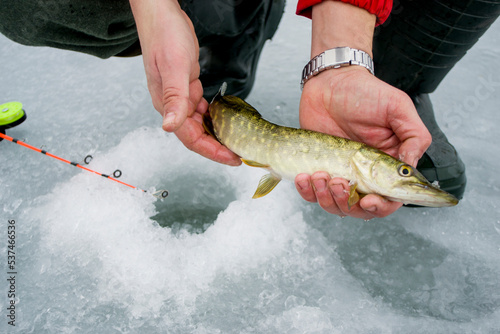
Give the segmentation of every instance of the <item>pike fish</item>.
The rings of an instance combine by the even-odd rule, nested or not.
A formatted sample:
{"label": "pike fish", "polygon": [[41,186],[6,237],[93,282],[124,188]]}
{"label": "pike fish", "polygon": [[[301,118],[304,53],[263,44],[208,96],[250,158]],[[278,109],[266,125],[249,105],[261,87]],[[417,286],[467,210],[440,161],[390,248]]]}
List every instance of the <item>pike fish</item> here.
{"label": "pike fish", "polygon": [[267,195],[283,179],[294,180],[295,176],[301,173],[313,174],[318,171],[325,171],[333,177],[340,177],[350,181],[350,189],[348,203],[350,207],[357,203],[361,195],[374,193],[392,201],[421,206],[438,207],[454,206],[458,203],[458,199],[431,183],[415,168],[379,150],[362,143],[343,138],[308,130],[286,127],[274,124],[263,119],[257,110],[240,98],[233,96],[224,96],[226,87],[224,84],[210,104],[208,113],[204,114],[204,126],[207,132],[214,136],[218,141],[240,157],[243,162],[249,166],[267,169],[270,173],[262,177],[253,198],[257,198]]}

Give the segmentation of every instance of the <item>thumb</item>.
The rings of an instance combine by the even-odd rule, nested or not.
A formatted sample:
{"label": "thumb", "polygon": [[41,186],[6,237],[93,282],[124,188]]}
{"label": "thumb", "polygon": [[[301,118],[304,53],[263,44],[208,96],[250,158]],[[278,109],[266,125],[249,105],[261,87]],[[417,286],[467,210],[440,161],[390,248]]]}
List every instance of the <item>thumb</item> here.
{"label": "thumb", "polygon": [[400,160],[409,164],[416,168],[419,160],[423,155],[430,144],[430,139],[428,142],[426,138],[413,137],[405,140],[400,147],[399,152],[399,158]]}
{"label": "thumb", "polygon": [[394,123],[398,123],[398,126],[393,127],[396,135],[402,141],[399,151],[399,159],[415,167],[422,156],[430,145],[432,141],[431,135],[419,116],[410,98],[408,98],[402,106],[403,112],[399,113],[399,120]]}
{"label": "thumb", "polygon": [[175,75],[172,70],[167,78],[163,81],[162,85],[163,117],[163,121],[162,128],[168,132],[174,132],[183,124],[187,117],[189,108],[189,73],[183,73],[177,69]]}

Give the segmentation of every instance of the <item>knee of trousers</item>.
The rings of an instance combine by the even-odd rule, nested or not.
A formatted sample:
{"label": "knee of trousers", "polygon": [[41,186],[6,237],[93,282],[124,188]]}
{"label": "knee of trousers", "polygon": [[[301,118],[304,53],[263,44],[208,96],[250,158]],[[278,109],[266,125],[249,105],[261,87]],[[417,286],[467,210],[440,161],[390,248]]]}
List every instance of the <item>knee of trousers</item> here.
{"label": "knee of trousers", "polygon": [[500,1],[479,1],[445,0],[438,1],[432,0],[413,1],[409,0],[395,0],[392,12],[387,22],[376,28],[373,47],[376,76],[386,82],[408,93],[429,93],[435,90],[441,81],[452,68],[478,40],[496,19],[500,13]]}
{"label": "knee of trousers", "polygon": [[211,1],[201,0],[180,0],[181,7],[192,21],[200,46],[207,45],[216,41],[221,38],[231,38],[241,35],[259,13],[263,13],[263,8],[267,8],[272,0],[258,1],[230,0]]}
{"label": "knee of trousers", "polygon": [[83,0],[67,0],[49,1],[27,0],[20,1],[10,0],[4,0],[0,15],[0,32],[7,37],[20,44],[32,46],[46,46],[81,52],[94,55],[103,58],[107,58],[117,54],[137,43],[138,37],[135,23],[128,0],[95,0],[91,1]]}

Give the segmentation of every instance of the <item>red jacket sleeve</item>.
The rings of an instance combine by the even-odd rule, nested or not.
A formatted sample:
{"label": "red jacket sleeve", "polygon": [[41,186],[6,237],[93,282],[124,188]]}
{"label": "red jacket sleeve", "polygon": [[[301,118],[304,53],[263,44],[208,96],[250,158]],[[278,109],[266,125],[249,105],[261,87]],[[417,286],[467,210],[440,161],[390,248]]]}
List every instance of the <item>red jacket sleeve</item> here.
{"label": "red jacket sleeve", "polygon": [[[393,4],[393,0],[339,0],[365,9],[371,13],[377,16],[377,25],[384,23],[388,17],[392,9]],[[324,0],[299,0],[296,13],[306,17],[311,18],[311,7],[323,1]]]}

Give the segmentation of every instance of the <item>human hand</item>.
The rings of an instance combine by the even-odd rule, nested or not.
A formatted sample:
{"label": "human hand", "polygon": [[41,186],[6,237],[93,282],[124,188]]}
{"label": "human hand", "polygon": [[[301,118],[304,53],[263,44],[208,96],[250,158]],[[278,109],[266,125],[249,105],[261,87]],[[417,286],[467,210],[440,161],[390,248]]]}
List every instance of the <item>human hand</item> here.
{"label": "human hand", "polygon": [[[410,97],[403,92],[383,82],[372,75],[365,68],[358,66],[350,66],[325,71],[310,79],[304,87],[300,104],[300,119],[301,127],[363,142],[415,166],[431,142],[431,136],[420,119]],[[295,180],[297,189],[304,199],[311,202],[318,202],[321,207],[328,212],[342,216],[350,216],[367,219],[386,216],[397,210],[403,204],[389,201],[375,194],[366,195],[355,205],[349,209],[347,203],[349,187],[348,181],[338,178],[331,179],[326,172],[317,172],[311,176],[306,174],[299,174]]]}
{"label": "human hand", "polygon": [[200,67],[198,62],[199,50],[198,41],[191,21],[176,0],[131,0],[130,2],[138,30],[149,89],[155,109],[163,116],[163,130],[170,132],[174,132],[187,148],[196,152],[212,160],[229,165],[238,165],[242,163],[237,156],[205,132],[202,123],[202,115],[207,111],[208,103],[203,97],[203,88],[199,79]]}
{"label": "human hand", "polygon": [[[431,136],[420,119],[410,98],[403,92],[383,82],[372,75],[363,67],[354,65],[325,71],[307,81],[303,90],[300,105],[300,119],[301,127],[363,142],[386,152],[414,166],[430,144]],[[364,9],[341,1],[324,1],[312,6],[312,27],[311,58],[330,48],[346,46],[364,51],[372,57],[372,45],[376,16]],[[301,174],[296,177],[295,182],[298,191],[305,200],[318,203],[325,211],[342,216],[350,216],[367,219],[386,216],[397,210],[403,204],[388,201],[380,196],[372,194],[366,196],[349,209],[347,202],[349,191],[348,181],[340,178],[331,179],[326,172],[318,172],[311,175]]]}

